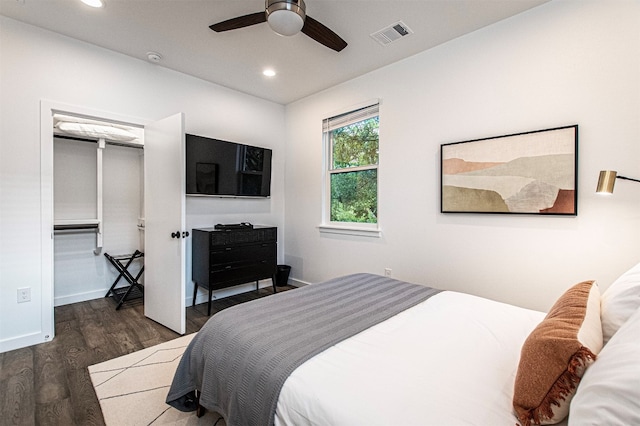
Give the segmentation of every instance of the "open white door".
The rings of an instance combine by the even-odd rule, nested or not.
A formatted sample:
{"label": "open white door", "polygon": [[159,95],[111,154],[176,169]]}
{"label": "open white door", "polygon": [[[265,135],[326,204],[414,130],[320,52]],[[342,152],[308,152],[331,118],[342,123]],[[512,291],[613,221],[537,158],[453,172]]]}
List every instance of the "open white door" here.
{"label": "open white door", "polygon": [[180,113],[145,126],[144,170],[145,235],[144,308],[145,316],[181,334],[185,333],[185,241],[187,234],[185,229],[185,153],[184,114]]}

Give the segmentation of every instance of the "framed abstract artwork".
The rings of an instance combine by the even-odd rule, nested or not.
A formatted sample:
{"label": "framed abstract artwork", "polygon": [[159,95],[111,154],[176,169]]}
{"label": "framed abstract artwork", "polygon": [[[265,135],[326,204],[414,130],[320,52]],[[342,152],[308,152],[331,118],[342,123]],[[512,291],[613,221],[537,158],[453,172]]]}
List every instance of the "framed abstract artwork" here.
{"label": "framed abstract artwork", "polygon": [[446,144],[441,144],[441,213],[485,213],[559,215],[577,215],[577,175],[578,125],[562,127]]}

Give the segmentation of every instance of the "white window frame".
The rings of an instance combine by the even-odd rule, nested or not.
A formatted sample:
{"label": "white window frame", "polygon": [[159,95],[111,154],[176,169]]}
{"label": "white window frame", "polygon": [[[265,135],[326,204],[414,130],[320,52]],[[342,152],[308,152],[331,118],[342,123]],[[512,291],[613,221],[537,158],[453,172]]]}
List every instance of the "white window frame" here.
{"label": "white window frame", "polygon": [[[331,221],[331,175],[335,172],[331,172],[332,158],[332,147],[329,135],[331,130],[349,125],[372,117],[379,116],[379,100],[375,99],[348,108],[340,112],[330,114],[328,118],[323,120],[323,189],[322,212],[322,222],[318,227],[320,232],[324,233],[373,237],[381,237],[380,218],[378,214],[376,223],[342,222]],[[380,158],[378,158],[378,164],[349,168],[349,172],[376,169],[378,180],[376,199],[379,208],[379,169]],[[342,168],[340,172],[345,172]]]}

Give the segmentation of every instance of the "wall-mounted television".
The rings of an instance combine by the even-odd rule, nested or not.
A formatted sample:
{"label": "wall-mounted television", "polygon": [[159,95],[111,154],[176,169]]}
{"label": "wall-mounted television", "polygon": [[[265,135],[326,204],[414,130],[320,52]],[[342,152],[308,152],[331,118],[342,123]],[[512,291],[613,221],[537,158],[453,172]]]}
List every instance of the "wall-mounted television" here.
{"label": "wall-mounted television", "polygon": [[229,197],[270,197],[271,168],[272,150],[265,148],[194,135],[186,134],[186,194],[191,195]]}

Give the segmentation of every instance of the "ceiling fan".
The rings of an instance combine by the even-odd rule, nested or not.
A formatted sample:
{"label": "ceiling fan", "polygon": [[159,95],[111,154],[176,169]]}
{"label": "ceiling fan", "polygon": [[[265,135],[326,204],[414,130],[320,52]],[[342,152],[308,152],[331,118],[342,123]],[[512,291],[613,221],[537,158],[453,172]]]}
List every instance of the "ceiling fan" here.
{"label": "ceiling fan", "polygon": [[281,35],[290,36],[301,32],[327,47],[339,52],[347,46],[346,42],[330,29],[311,17],[306,15],[306,8],[304,0],[265,0],[265,10],[219,22],[210,26],[213,31],[220,32],[232,30],[266,22],[270,25],[273,31]]}

